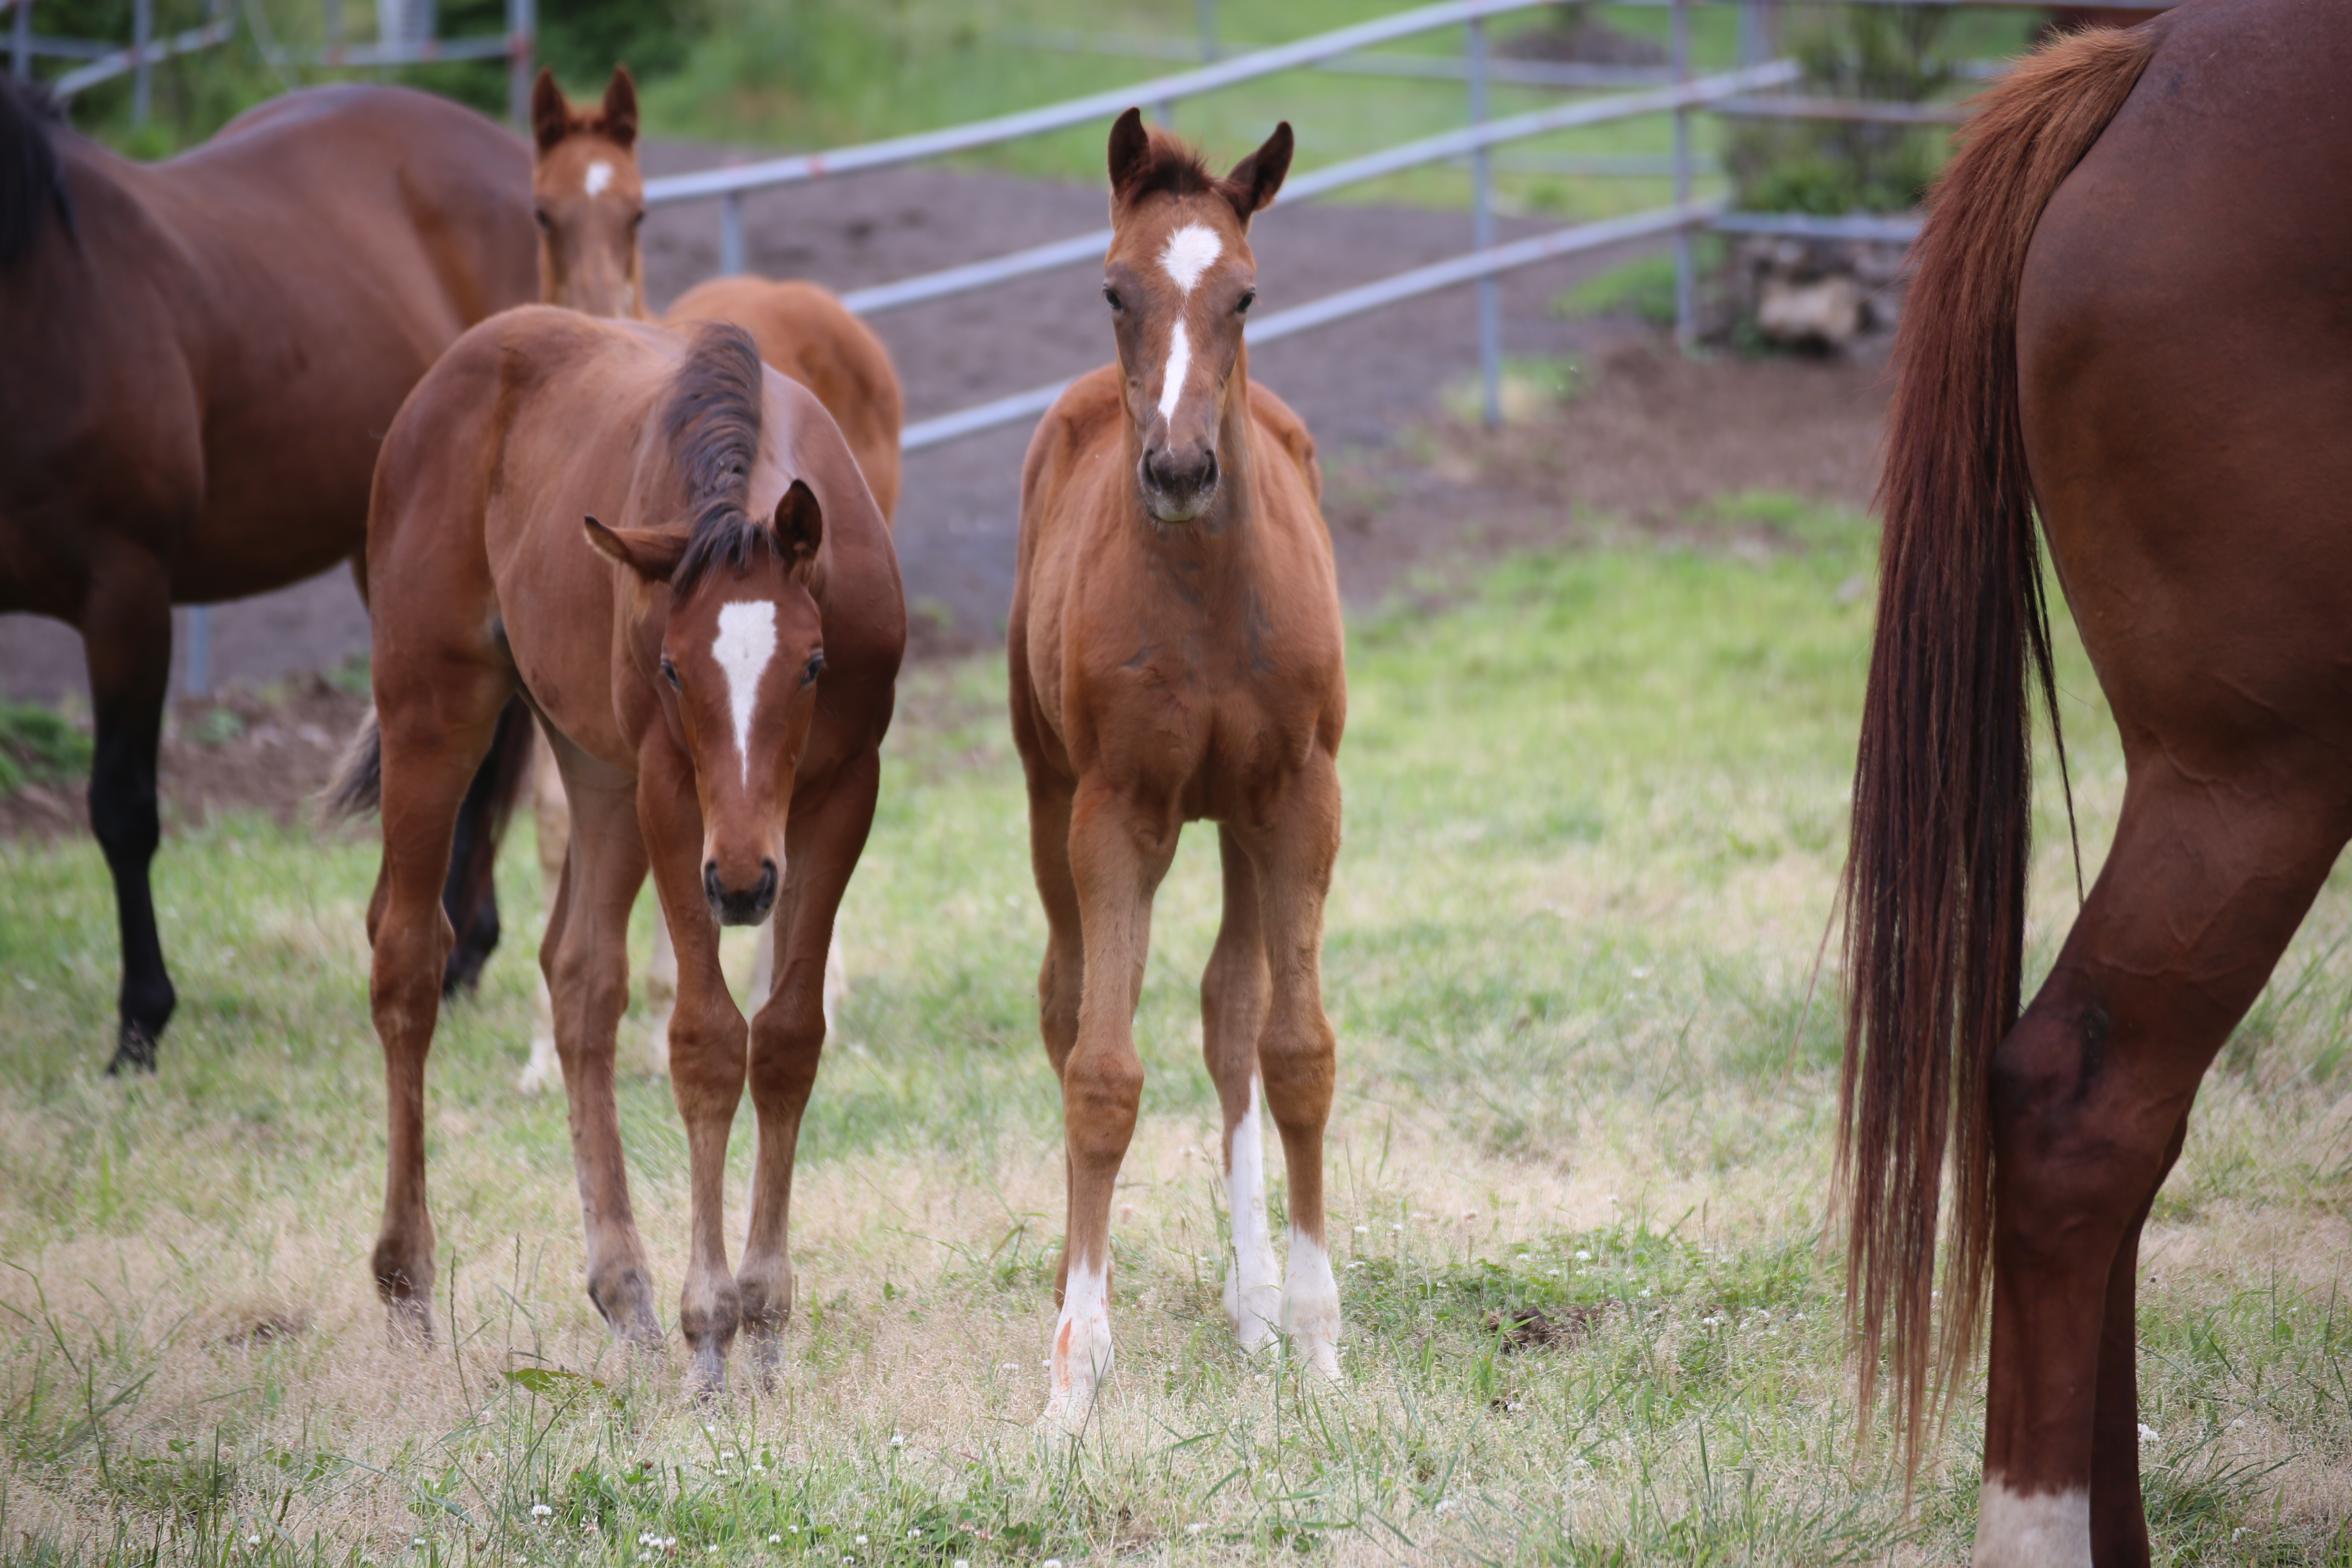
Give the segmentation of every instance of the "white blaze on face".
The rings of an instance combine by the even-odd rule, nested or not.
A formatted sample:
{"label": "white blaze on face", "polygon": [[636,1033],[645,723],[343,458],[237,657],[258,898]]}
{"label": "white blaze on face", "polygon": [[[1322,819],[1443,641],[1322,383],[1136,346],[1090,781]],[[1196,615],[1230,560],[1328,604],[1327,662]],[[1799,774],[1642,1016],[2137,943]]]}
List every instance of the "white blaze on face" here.
{"label": "white blaze on face", "polygon": [[592,198],[600,195],[610,184],[614,175],[614,166],[610,162],[597,161],[590,163],[586,169],[583,184],[584,194]]}
{"label": "white blaze on face", "polygon": [[759,686],[777,646],[775,605],[765,600],[726,604],[718,614],[719,629],[712,645],[712,654],[726,680],[735,742],[746,787],[749,782],[749,742]]}
{"label": "white blaze on face", "polygon": [[1244,1349],[1255,1349],[1270,1337],[1280,1310],[1279,1282],[1276,1274],[1265,1213],[1265,1154],[1259,1110],[1260,1085],[1255,1074],[1251,1082],[1248,1109],[1234,1129],[1226,1152],[1226,1184],[1234,1251],[1224,1284],[1224,1303],[1228,1318]]}
{"label": "white blaze on face", "polygon": [[2002,1481],[1988,1479],[1980,1488],[1979,1525],[1974,1550],[1975,1568],[2092,1568],[2089,1499],[2084,1489],[2032,1495],[2011,1491]]}
{"label": "white blaze on face", "polygon": [[[1172,233],[1164,243],[1159,260],[1162,268],[1178,287],[1184,303],[1207,270],[1216,262],[1222,253],[1222,240],[1215,231],[1199,223],[1188,223]],[[1163,421],[1171,420],[1179,405],[1191,366],[1189,337],[1183,316],[1184,304],[1180,304],[1178,318],[1172,328],[1162,387],[1158,407]]]}

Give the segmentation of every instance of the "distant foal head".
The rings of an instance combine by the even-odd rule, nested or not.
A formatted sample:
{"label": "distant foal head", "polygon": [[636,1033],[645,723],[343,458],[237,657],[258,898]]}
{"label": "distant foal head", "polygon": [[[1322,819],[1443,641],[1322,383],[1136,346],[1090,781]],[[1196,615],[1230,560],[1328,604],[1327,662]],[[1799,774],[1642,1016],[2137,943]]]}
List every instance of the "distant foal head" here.
{"label": "distant foal head", "polygon": [[755,924],[768,916],[781,886],[783,833],[797,763],[814,715],[818,677],[823,668],[822,614],[810,588],[824,527],[817,499],[805,483],[793,479],[770,510],[751,508],[754,480],[782,477],[759,468],[762,374],[755,347],[740,328],[715,324],[701,331],[675,380],[665,420],[670,448],[683,482],[683,515],[653,529],[611,528],[587,518],[590,542],[635,574],[645,613],[663,616],[654,683],[667,724],[692,765],[702,819],[702,886],[713,914],[721,924]]}
{"label": "distant foal head", "polygon": [[1108,149],[1114,237],[1105,261],[1105,298],[1111,310],[1129,416],[1141,442],[1138,475],[1146,507],[1161,522],[1189,521],[1202,516],[1215,500],[1220,475],[1219,430],[1242,352],[1244,317],[1255,299],[1255,262],[1246,237],[1251,216],[1274,200],[1290,164],[1294,138],[1286,121],[1222,179],[1213,176],[1194,153],[1158,130],[1146,130],[1139,110],[1130,109],[1113,125]]}
{"label": "distant foal head", "polygon": [[645,213],[643,184],[635,151],[639,118],[633,79],[625,68],[616,67],[597,110],[573,110],[550,71],[542,68],[534,87],[531,108],[535,146],[533,199],[541,237],[541,302],[561,305],[599,317],[645,317],[638,233]]}

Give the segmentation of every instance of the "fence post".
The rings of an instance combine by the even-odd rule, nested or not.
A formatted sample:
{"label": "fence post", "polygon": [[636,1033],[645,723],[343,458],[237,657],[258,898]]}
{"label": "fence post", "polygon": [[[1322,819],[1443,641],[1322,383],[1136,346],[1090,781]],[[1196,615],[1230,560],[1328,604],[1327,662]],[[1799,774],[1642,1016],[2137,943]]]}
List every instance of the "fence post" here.
{"label": "fence post", "polygon": [[25,81],[31,79],[32,0],[16,0],[11,25],[11,73],[16,80]]}
{"label": "fence post", "polygon": [[1769,56],[1763,0],[1739,0],[1738,23],[1738,63],[1743,67],[1762,63]]}
{"label": "fence post", "polygon": [[746,268],[741,193],[730,191],[722,195],[720,201],[720,244],[719,271],[722,276],[740,275]]}
{"label": "fence post", "polygon": [[323,34],[325,64],[338,64],[342,51],[343,31],[341,0],[324,0]]}
{"label": "fence post", "polygon": [[1203,63],[1212,63],[1222,57],[1216,36],[1215,0],[1195,0],[1196,20],[1200,41],[1201,58]]}
{"label": "fence post", "polygon": [[209,656],[209,607],[204,604],[188,606],[186,620],[187,641],[184,681],[184,693],[194,698],[208,695],[210,686]]}
{"label": "fence post", "polygon": [[509,59],[509,113],[518,127],[529,128],[535,52],[535,0],[507,0],[508,46]]}
{"label": "fence post", "polygon": [[[1499,279],[1492,272],[1477,279],[1477,302],[1483,420],[1490,429],[1502,423],[1500,353]],[[1483,17],[1473,17],[1466,25],[1467,73],[1469,87],[1469,115],[1472,125],[1483,124],[1488,117],[1487,39]],[[1474,248],[1484,252],[1495,244],[1491,149],[1482,145],[1473,153],[1474,204]]]}
{"label": "fence post", "polygon": [[[1676,337],[1678,346],[1685,354],[1692,350],[1696,337],[1693,237],[1690,226],[1677,227],[1675,239]],[[1675,111],[1674,142],[1674,196],[1677,205],[1687,204],[1692,196],[1691,111],[1686,106]],[[1671,0],[1672,63],[1678,84],[1691,80],[1688,0]]]}
{"label": "fence post", "polygon": [[152,0],[134,0],[132,49],[134,68],[131,121],[133,126],[143,126],[148,120],[152,103],[152,65],[150,58],[152,39]]}

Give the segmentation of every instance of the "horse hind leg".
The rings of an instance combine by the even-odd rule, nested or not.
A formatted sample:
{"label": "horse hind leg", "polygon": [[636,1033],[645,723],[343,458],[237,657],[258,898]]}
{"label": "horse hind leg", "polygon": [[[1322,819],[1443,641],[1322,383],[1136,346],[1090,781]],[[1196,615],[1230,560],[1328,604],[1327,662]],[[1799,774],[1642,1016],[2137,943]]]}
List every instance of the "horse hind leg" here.
{"label": "horse hind leg", "polygon": [[94,585],[80,620],[97,731],[89,797],[92,826],[114,884],[122,955],[116,1047],[107,1071],[154,1071],[157,1044],[176,1005],[176,993],[165,965],[154,910],[149,868],[160,840],[157,785],[159,742],[170,679],[171,595],[167,573],[152,557],[125,550]]}
{"label": "horse hind leg", "polygon": [[2283,784],[2283,767],[2221,784],[2174,773],[2168,758],[2135,769],[2114,848],[2048,980],[1993,1056],[1986,1089],[1993,1174],[1993,1293],[1985,1457],[1976,1554],[1980,1568],[2058,1564],[2136,1568],[2148,1558],[2138,1501],[2136,1391],[2128,1376],[2133,1241],[2177,1152],[2189,1107],[2207,1066],[2264,984],[2341,848],[2347,826],[2339,802]]}
{"label": "horse hind leg", "polygon": [[1258,1109],[1262,1099],[1257,1050],[1268,1009],[1270,991],[1255,872],[1230,827],[1221,826],[1219,832],[1223,898],[1221,925],[1202,984],[1202,1041],[1205,1062],[1218,1091],[1223,1119],[1221,1146],[1232,1237],[1223,1295],[1226,1317],[1244,1350],[1258,1350],[1272,1339],[1280,1316],[1282,1281],[1272,1249],[1266,1208],[1264,1138]]}
{"label": "horse hind leg", "polygon": [[496,898],[496,859],[509,816],[529,777],[536,728],[528,707],[519,694],[510,699],[499,717],[491,748],[481,763],[461,805],[442,901],[457,936],[444,971],[444,998],[478,990],[482,969],[500,941],[501,930]]}

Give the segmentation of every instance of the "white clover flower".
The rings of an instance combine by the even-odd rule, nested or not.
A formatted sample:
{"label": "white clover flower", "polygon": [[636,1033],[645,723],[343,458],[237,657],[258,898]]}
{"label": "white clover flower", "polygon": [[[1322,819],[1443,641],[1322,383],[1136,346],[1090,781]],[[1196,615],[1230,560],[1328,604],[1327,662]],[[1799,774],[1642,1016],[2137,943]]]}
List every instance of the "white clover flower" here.
{"label": "white clover flower", "polygon": [[551,1506],[541,1502],[535,1502],[530,1509],[530,1515],[535,1519],[544,1519],[551,1516],[555,1511]]}
{"label": "white clover flower", "polygon": [[247,1539],[247,1547],[257,1547],[260,1543],[260,1537],[257,1534],[250,1534]]}

